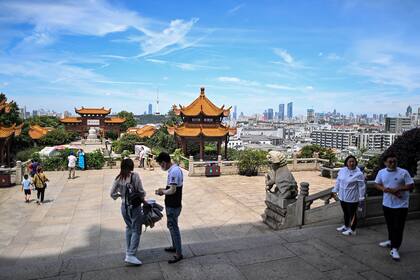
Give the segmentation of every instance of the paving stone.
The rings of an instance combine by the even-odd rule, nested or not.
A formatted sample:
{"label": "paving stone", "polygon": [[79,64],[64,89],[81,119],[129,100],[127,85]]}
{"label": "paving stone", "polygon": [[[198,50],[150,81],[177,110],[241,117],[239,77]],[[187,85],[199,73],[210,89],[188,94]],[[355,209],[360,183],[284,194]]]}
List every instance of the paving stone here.
{"label": "paving stone", "polygon": [[240,266],[239,269],[242,273],[249,280],[261,280],[268,279],[266,280],[277,279],[326,279],[325,275],[318,270],[312,266],[308,264],[301,259],[297,257],[292,258],[284,259],[256,264],[250,265]]}
{"label": "paving stone", "polygon": [[276,260],[293,257],[297,256],[285,247],[281,245],[273,245],[266,247],[261,247],[249,249],[235,251],[227,254],[231,262],[236,265],[245,265],[258,263]]}
{"label": "paving stone", "polygon": [[163,275],[158,264],[147,264],[137,267],[133,266],[129,266],[120,268],[110,269],[106,269],[98,271],[92,271],[86,272],[82,274],[82,280],[92,280],[125,279],[129,280],[132,279],[144,279],[157,280],[164,279]]}
{"label": "paving stone", "polygon": [[368,271],[360,273],[361,276],[368,280],[386,280],[391,278],[387,277],[380,273],[376,271],[370,270],[372,271]]}

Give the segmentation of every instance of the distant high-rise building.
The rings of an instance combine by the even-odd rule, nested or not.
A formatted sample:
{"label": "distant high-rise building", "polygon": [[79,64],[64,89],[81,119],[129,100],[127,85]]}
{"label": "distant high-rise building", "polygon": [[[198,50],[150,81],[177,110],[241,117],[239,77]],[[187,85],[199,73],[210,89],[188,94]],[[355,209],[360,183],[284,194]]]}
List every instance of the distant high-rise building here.
{"label": "distant high-rise building", "polygon": [[39,115],[38,110],[33,110],[32,115],[34,117],[38,116]]}
{"label": "distant high-rise building", "polygon": [[237,120],[237,107],[235,104],[233,114],[233,119],[236,120]]}
{"label": "distant high-rise building", "polygon": [[287,117],[288,119],[292,119],[293,117],[293,102],[291,102],[287,104]]}
{"label": "distant high-rise building", "polygon": [[379,122],[382,123],[384,122],[384,116],[385,115],[381,114],[379,116]]}
{"label": "distant high-rise building", "polygon": [[282,121],[283,119],[284,121],[284,104],[279,104],[279,106],[278,119]]}
{"label": "distant high-rise building", "polygon": [[273,120],[274,116],[274,110],[271,108],[269,108],[267,112],[267,119],[269,120]]}
{"label": "distant high-rise building", "polygon": [[314,123],[315,121],[315,116],[314,109],[307,109],[307,122],[310,123]]}
{"label": "distant high-rise building", "polygon": [[406,110],[406,117],[410,117],[412,114],[412,107],[409,105]]}
{"label": "distant high-rise building", "polygon": [[385,130],[386,132],[395,133],[401,133],[407,130],[411,129],[411,118],[406,118],[398,117],[396,118],[389,117],[385,118]]}
{"label": "distant high-rise building", "polygon": [[268,113],[266,109],[263,114],[264,121],[265,120],[269,119],[268,118]]}
{"label": "distant high-rise building", "polygon": [[153,114],[153,109],[152,104],[149,104],[148,107],[148,113],[149,115]]}

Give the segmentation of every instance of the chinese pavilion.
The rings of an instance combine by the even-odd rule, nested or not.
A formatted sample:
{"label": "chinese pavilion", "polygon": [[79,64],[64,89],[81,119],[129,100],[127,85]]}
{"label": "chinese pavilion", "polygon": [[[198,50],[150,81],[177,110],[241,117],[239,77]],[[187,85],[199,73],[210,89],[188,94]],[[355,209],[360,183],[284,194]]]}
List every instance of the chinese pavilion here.
{"label": "chinese pavilion", "polygon": [[[11,163],[10,154],[11,156],[10,150],[12,142],[14,136],[19,136],[22,130],[23,124],[18,125],[14,123],[10,125],[6,125],[0,122],[0,167],[3,166],[10,167]],[[11,107],[12,102],[8,103],[6,98],[3,98],[0,102],[0,115],[7,114],[11,113]]]}
{"label": "chinese pavilion", "polygon": [[204,150],[205,142],[217,142],[217,154],[221,155],[221,148],[223,141],[225,146],[224,155],[227,159],[227,144],[229,139],[229,135],[234,135],[236,132],[236,128],[231,128],[222,124],[222,119],[229,116],[231,107],[225,110],[224,106],[218,107],[207,98],[205,94],[205,88],[201,88],[200,96],[188,106],[180,106],[173,105],[173,112],[182,118],[182,124],[168,127],[168,132],[176,137],[175,138],[178,147],[182,148],[184,155],[188,155],[187,147],[189,143],[199,143],[200,151],[199,156],[202,161],[204,158]]}
{"label": "chinese pavilion", "polygon": [[59,120],[63,123],[66,130],[76,132],[83,137],[87,135],[89,129],[92,127],[100,129],[100,130],[103,135],[110,130],[119,135],[122,131],[120,126],[125,122],[125,118],[115,117],[106,117],[111,113],[111,109],[97,108],[86,108],[82,107],[80,110],[75,108],[75,112],[81,117],[66,117]]}

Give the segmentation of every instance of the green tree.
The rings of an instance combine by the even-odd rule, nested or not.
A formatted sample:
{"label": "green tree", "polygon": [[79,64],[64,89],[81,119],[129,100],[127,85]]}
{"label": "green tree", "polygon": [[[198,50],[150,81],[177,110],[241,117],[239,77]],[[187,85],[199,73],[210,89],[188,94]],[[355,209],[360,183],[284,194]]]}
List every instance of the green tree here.
{"label": "green tree", "polygon": [[59,118],[52,116],[34,116],[32,117],[27,119],[27,123],[28,121],[30,124],[31,125],[38,125],[44,127],[50,127],[54,128],[63,127],[61,123],[60,122]]}
{"label": "green tree", "polygon": [[[4,109],[0,111],[0,124],[7,127],[11,126],[14,124],[18,125],[22,123],[22,119],[20,117],[19,113],[19,109],[16,103],[12,101],[11,103],[10,101],[8,108],[10,109],[7,113],[5,109]],[[5,95],[6,94],[0,93],[0,102],[2,101],[6,101],[7,99]]]}
{"label": "green tree", "polygon": [[137,144],[144,143],[144,139],[138,136],[139,135],[128,134],[124,134],[119,140],[113,141],[112,145],[113,149],[116,153],[121,153],[125,150],[129,151],[134,154],[134,146]]}
{"label": "green tree", "polygon": [[153,136],[147,139],[146,140],[146,145],[152,148],[157,148],[162,151],[165,151],[169,153],[173,153],[174,152],[176,148],[176,144],[173,136],[169,134],[166,127],[161,127]]}
{"label": "green tree", "polygon": [[180,116],[176,115],[174,111],[172,110],[170,110],[165,117],[164,125],[167,126],[172,126],[176,124],[179,124],[182,120]]}
{"label": "green tree", "polygon": [[250,176],[254,176],[258,175],[258,172],[261,167],[267,165],[268,163],[266,156],[267,156],[267,152],[262,150],[251,149],[247,149],[239,152],[238,156],[238,160],[239,174],[242,175]]}
{"label": "green tree", "polygon": [[127,119],[126,120],[121,126],[121,128],[124,132],[130,127],[135,127],[137,124],[136,120],[134,118],[134,114],[131,112],[126,111],[122,111],[118,113],[118,117],[123,118]]}
{"label": "green tree", "polygon": [[38,142],[42,145],[49,146],[53,146],[67,144],[77,139],[77,134],[73,132],[68,132],[62,128],[59,128],[49,132],[43,137]]}

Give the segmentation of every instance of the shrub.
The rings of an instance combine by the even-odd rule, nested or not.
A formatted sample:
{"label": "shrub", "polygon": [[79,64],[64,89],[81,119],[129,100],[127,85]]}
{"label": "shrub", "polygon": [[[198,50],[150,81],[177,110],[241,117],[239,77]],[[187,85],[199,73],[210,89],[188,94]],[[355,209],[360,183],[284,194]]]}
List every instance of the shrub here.
{"label": "shrub", "polygon": [[85,154],[87,168],[92,169],[100,169],[104,166],[105,162],[105,160],[104,156],[100,150],[95,150],[94,152],[88,153]]}
{"label": "shrub", "polygon": [[24,150],[19,151],[16,155],[16,159],[23,162],[27,161],[31,159],[33,154],[38,152],[39,150],[39,148],[33,147],[32,148],[28,148]]}
{"label": "shrub", "polygon": [[261,150],[249,149],[248,149],[243,151],[239,152],[238,159],[239,174],[242,175],[250,176],[254,176],[258,175],[258,170],[263,166],[268,164],[268,162],[266,158],[267,154],[267,152]]}
{"label": "shrub", "polygon": [[42,145],[49,146],[53,146],[67,144],[77,139],[77,134],[73,132],[68,132],[61,128],[59,128],[49,132],[43,137],[38,141]]}
{"label": "shrub", "polygon": [[131,154],[130,151],[126,150],[124,150],[121,154],[121,159],[128,158],[130,155]]}
{"label": "shrub", "polygon": [[114,131],[110,130],[112,131],[106,131],[105,134],[105,138],[108,139],[114,140],[118,139],[119,135],[119,134]]}
{"label": "shrub", "polygon": [[127,150],[131,153],[134,153],[134,147],[135,145],[143,142],[143,138],[139,137],[138,135],[126,134],[125,134],[118,140],[113,142],[112,144],[113,150],[117,153],[121,153],[125,150]]}
{"label": "shrub", "polygon": [[42,164],[43,169],[46,171],[65,170],[67,167],[67,159],[63,159],[63,157],[59,156],[55,156],[53,157],[48,157],[43,159],[41,164]]}

